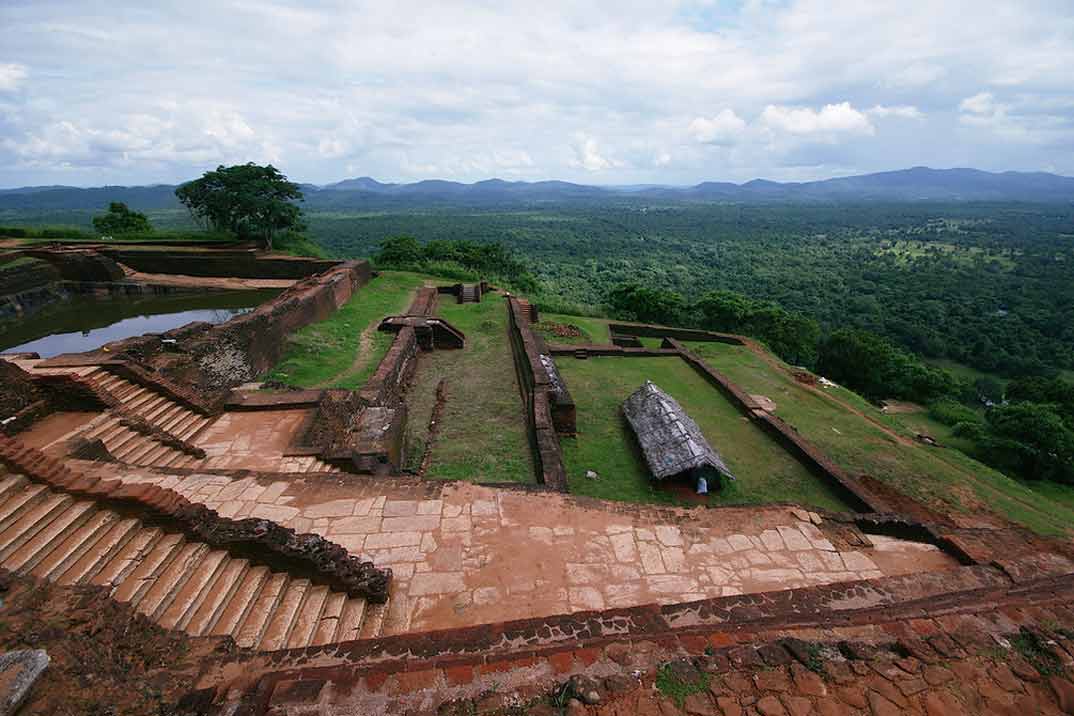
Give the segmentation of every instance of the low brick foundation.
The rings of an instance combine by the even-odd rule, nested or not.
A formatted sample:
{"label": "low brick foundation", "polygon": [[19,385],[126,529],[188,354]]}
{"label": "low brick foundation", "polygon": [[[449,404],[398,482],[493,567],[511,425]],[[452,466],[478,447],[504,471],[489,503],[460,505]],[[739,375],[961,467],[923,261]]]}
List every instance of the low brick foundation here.
{"label": "low brick foundation", "polygon": [[530,327],[529,309],[511,295],[506,300],[509,322],[509,335],[532,444],[535,454],[538,482],[551,489],[566,492],[569,488],[557,431],[557,422],[554,415],[559,412],[559,424],[565,432],[574,432],[573,418],[574,405],[565,389],[558,391],[543,363],[537,337]]}
{"label": "low brick foundation", "polygon": [[847,473],[782,419],[767,412],[747,393],[688,349],[676,338],[666,337],[665,342],[678,351],[679,355],[711,384],[715,386],[744,414],[757,424],[814,473],[823,478],[851,505],[860,511],[871,512],[892,512],[891,508],[880,498]]}
{"label": "low brick foundation", "polygon": [[336,265],[337,261],[300,257],[278,256],[267,257],[254,249],[211,249],[203,250],[159,249],[149,250],[134,248],[102,246],[98,249],[99,253],[142,273],[165,273],[204,277],[221,277],[303,279],[329,270]]}

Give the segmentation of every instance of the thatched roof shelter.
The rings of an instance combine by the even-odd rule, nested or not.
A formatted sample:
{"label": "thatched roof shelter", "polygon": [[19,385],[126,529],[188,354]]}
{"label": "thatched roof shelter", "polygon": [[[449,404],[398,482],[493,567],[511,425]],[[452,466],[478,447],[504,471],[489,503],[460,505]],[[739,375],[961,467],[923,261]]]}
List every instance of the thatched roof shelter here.
{"label": "thatched roof shelter", "polygon": [[735,479],[720,456],[708,443],[697,424],[688,416],[678,402],[651,382],[647,382],[623,402],[623,412],[636,435],[653,476],[659,480],[694,471],[709,469],[714,470],[730,479]]}

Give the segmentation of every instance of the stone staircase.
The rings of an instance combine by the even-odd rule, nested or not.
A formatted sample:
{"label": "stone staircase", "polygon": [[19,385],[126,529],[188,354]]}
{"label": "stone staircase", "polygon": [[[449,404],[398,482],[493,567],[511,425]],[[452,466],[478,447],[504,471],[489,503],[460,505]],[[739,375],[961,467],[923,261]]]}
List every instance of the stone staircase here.
{"label": "stone staircase", "polygon": [[[71,373],[79,382],[89,385],[98,393],[110,396],[123,410],[163,433],[182,441],[189,442],[212,422],[213,418],[200,415],[172,398],[113,374],[101,367],[83,374]],[[118,461],[139,466],[168,467],[194,467],[200,462],[199,458],[162,441],[159,436],[144,433],[124,424],[122,413],[108,410],[80,428],[53,441],[48,447],[60,445],[71,438],[100,439],[110,454]]]}
{"label": "stone staircase", "polygon": [[538,310],[527,300],[519,298],[515,298],[516,302],[522,310],[523,314],[528,317],[530,323],[538,323]]}
{"label": "stone staircase", "polygon": [[475,303],[480,302],[481,298],[480,287],[473,284],[469,285],[463,284],[459,296],[459,303]]}
{"label": "stone staircase", "polygon": [[0,471],[0,567],[63,585],[98,585],[109,589],[112,598],[126,603],[166,629],[181,630],[193,636],[231,635],[241,647],[266,651],[304,647],[378,636],[386,604],[370,608],[365,599],[353,597],[233,556],[228,552],[146,524],[140,520],[105,508],[92,500],[80,499],[29,480],[23,475]]}

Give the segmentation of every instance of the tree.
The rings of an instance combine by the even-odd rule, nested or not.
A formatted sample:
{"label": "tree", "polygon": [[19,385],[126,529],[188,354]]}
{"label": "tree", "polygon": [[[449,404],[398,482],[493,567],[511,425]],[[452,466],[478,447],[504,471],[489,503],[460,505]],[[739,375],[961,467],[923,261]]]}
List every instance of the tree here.
{"label": "tree", "polygon": [[300,189],[271,165],[263,166],[248,163],[229,167],[219,166],[216,170],[207,172],[200,178],[176,188],[176,196],[196,217],[207,222],[215,229],[229,232],[240,238],[258,240],[270,251],[274,236],[281,231],[301,231],[304,227],[301,221],[301,211],[295,202],[303,199]]}
{"label": "tree", "polygon": [[152,227],[146,215],[137,211],[133,211],[123,202],[110,202],[107,213],[93,217],[92,222],[95,229],[99,234],[112,236],[152,232]]}
{"label": "tree", "polygon": [[424,260],[424,252],[422,246],[415,238],[408,236],[398,236],[385,239],[381,242],[379,251],[373,257],[377,267],[412,268]]}
{"label": "tree", "polygon": [[819,372],[861,393],[871,400],[877,401],[886,398],[897,398],[925,402],[957,393],[958,386],[955,380],[945,371],[927,366],[914,357],[901,351],[882,337],[866,331],[843,329],[835,332],[821,344],[817,363]]}
{"label": "tree", "polygon": [[1053,406],[1025,402],[993,407],[986,415],[986,424],[977,441],[985,461],[999,468],[1032,480],[1046,479],[1062,482],[1074,482],[1074,432],[1069,430]]}
{"label": "tree", "polygon": [[608,294],[608,303],[618,317],[628,320],[635,320],[647,323],[658,323],[668,325],[675,325],[683,314],[685,306],[683,298],[677,293],[664,289],[653,288],[633,283],[629,283],[617,287]]}

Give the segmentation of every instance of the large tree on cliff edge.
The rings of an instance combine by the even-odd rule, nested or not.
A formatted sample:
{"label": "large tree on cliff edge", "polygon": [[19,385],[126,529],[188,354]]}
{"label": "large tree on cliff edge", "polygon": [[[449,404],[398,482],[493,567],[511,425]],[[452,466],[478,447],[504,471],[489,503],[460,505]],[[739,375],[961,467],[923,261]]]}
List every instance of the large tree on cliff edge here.
{"label": "large tree on cliff edge", "polygon": [[239,238],[260,240],[266,249],[271,250],[273,238],[279,231],[302,230],[301,211],[295,202],[303,200],[302,194],[297,184],[291,182],[274,167],[249,163],[229,167],[219,166],[216,170],[207,172],[200,178],[176,188],[176,197],[199,219],[205,221],[215,229],[231,232]]}

